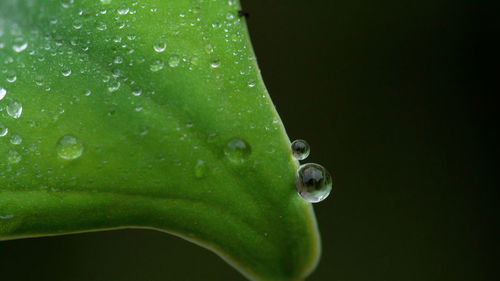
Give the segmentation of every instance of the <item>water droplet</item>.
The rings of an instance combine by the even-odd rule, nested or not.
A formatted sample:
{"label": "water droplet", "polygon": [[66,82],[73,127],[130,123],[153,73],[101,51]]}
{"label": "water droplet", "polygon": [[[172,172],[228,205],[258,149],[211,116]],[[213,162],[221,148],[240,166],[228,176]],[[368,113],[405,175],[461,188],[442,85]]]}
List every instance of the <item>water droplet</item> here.
{"label": "water droplet", "polygon": [[1,87],[0,88],[0,100],[2,100],[5,96],[7,92],[6,89],[5,89]]}
{"label": "water droplet", "polygon": [[83,24],[81,20],[77,19],[73,21],[73,25],[72,25],[74,29],[81,29]]}
{"label": "water droplet", "polygon": [[91,91],[87,89],[87,90],[84,91],[84,95],[86,96],[90,96],[92,92]]}
{"label": "water droplet", "polygon": [[7,82],[12,83],[13,83],[17,80],[17,76],[16,74],[11,72],[12,73],[7,73],[7,77],[6,78]]}
{"label": "water droplet", "polygon": [[97,25],[96,29],[100,31],[103,31],[107,29],[107,25],[103,22],[98,22]]}
{"label": "water droplet", "polygon": [[199,59],[198,57],[195,57],[191,58],[190,62],[193,66],[197,66],[199,63]]}
{"label": "water droplet", "polygon": [[304,140],[299,139],[294,141],[293,141],[291,145],[291,149],[293,156],[296,160],[303,160],[307,158],[309,156],[310,152],[310,147],[308,143]]}
{"label": "water droplet", "polygon": [[22,143],[22,137],[16,134],[12,134],[10,138],[10,140],[11,144],[16,145],[18,145]]}
{"label": "water droplet", "polygon": [[72,71],[70,68],[65,67],[61,70],[61,74],[65,77],[67,77],[71,75]]}
{"label": "water droplet", "polygon": [[142,93],[142,89],[138,87],[133,87],[132,90],[132,94],[135,96],[140,96]]}
{"label": "water droplet", "polygon": [[322,166],[318,164],[313,163],[309,163],[300,166],[297,172],[297,177],[295,183],[297,191],[302,198],[307,201],[313,203],[319,202],[325,199],[330,193],[332,189],[332,185],[333,181],[331,176],[327,170]]}
{"label": "water droplet", "polygon": [[62,7],[65,8],[69,8],[74,2],[74,0],[63,0],[61,3]]}
{"label": "water droplet", "polygon": [[111,82],[108,87],[108,91],[110,92],[114,92],[120,89],[121,83],[118,81],[113,81],[115,82]]}
{"label": "water droplet", "polygon": [[124,6],[123,6],[119,8],[118,9],[117,11],[119,15],[124,15],[128,14],[130,10],[129,9],[128,7]]}
{"label": "water droplet", "polygon": [[0,219],[6,220],[8,219],[12,219],[14,216],[14,214],[9,214],[5,215],[0,215]]}
{"label": "water droplet", "polygon": [[220,59],[217,57],[212,57],[210,62],[210,66],[213,68],[218,68],[220,65]]}
{"label": "water droplet", "polygon": [[21,44],[17,44],[13,45],[13,50],[18,53],[22,52],[22,51],[26,50],[26,49],[28,46],[28,42],[25,42]]}
{"label": "water droplet", "polygon": [[158,59],[158,60],[153,61],[151,65],[150,66],[150,70],[153,72],[157,72],[163,69],[164,67],[164,63],[163,61]]}
{"label": "water droplet", "polygon": [[123,58],[120,56],[116,56],[114,59],[114,63],[117,64],[122,64],[123,62]]}
{"label": "water droplet", "polygon": [[140,126],[139,130],[139,134],[142,136],[144,136],[148,134],[149,132],[149,130],[147,126],[141,125],[143,126]]}
{"label": "water droplet", "polygon": [[16,164],[20,162],[22,160],[22,156],[17,151],[13,150],[9,150],[7,157],[7,159],[8,163],[12,164]]}
{"label": "water droplet", "polygon": [[66,135],[59,139],[59,140],[56,147],[56,151],[59,157],[66,160],[71,160],[79,158],[82,155],[83,151],[83,145],[78,139],[73,136],[69,135]]}
{"label": "water droplet", "polygon": [[153,47],[156,52],[160,53],[165,51],[166,47],[166,43],[163,41],[157,41],[154,45]]}
{"label": "water droplet", "polygon": [[8,129],[4,124],[0,123],[0,137],[5,137],[3,136],[7,135],[8,131]]}
{"label": "water droplet", "polygon": [[196,178],[200,178],[204,177],[207,169],[205,161],[201,160],[198,160],[194,168],[194,173]]}
{"label": "water droplet", "polygon": [[207,44],[205,47],[205,50],[207,54],[209,54],[213,53],[214,50],[211,44]]}
{"label": "water droplet", "polygon": [[245,162],[250,155],[251,153],[251,148],[249,144],[245,141],[241,139],[237,138],[232,138],[234,139],[229,140],[226,145],[224,149],[224,153],[227,158],[233,163],[238,164]]}
{"label": "water droplet", "polygon": [[21,116],[22,112],[22,104],[15,100],[10,100],[7,105],[6,108],[6,110],[9,116],[10,116],[13,118],[17,119]]}
{"label": "water droplet", "polygon": [[175,55],[171,55],[168,60],[168,62],[169,66],[173,68],[178,66],[180,62],[180,60],[179,56]]}

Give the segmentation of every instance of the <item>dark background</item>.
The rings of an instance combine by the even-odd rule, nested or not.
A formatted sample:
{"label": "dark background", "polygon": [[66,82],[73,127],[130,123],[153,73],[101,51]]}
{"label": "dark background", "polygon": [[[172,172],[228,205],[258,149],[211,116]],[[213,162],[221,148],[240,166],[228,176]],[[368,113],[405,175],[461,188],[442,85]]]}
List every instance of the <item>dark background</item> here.
{"label": "dark background", "polygon": [[[323,256],[317,270],[308,280],[499,280],[498,233],[497,203],[498,199],[497,163],[498,151],[496,111],[498,107],[492,98],[499,93],[493,82],[498,83],[497,47],[492,43],[500,36],[497,9],[485,1],[284,1],[247,0],[242,3],[250,13],[249,28],[264,79],[291,139],[304,138],[312,145],[312,154],[308,161],[322,163],[336,176],[333,196],[315,206],[323,241]],[[0,242],[0,276],[11,276],[6,280],[99,280],[244,280],[239,274],[212,253],[175,237],[152,231],[130,230]]]}

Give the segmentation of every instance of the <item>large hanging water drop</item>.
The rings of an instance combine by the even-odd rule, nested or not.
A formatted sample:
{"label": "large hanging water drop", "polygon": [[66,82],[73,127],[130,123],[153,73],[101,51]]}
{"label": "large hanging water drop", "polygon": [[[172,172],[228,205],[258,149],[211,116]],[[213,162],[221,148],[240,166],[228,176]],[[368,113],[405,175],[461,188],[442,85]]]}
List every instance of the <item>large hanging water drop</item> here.
{"label": "large hanging water drop", "polygon": [[225,148],[224,147],[224,152],[225,156],[229,159],[230,162],[237,164],[241,164],[245,162],[250,155],[251,153],[251,148],[249,144],[245,141],[241,139],[237,138],[232,138],[232,139],[228,141]]}
{"label": "large hanging water drop", "polygon": [[83,151],[83,146],[81,142],[76,138],[73,136],[68,135],[61,137],[58,142],[56,147],[56,151],[59,157],[66,160],[71,160],[79,158],[82,155]]}
{"label": "large hanging water drop", "polygon": [[308,143],[304,140],[299,139],[292,142],[291,146],[291,150],[293,155],[295,159],[299,160],[303,160],[307,158],[309,156],[310,152],[310,147]]}
{"label": "large hanging water drop", "polygon": [[297,191],[302,198],[309,202],[314,203],[319,202],[325,199],[331,193],[333,181],[331,176],[327,170],[322,166],[318,164],[313,163],[309,163],[300,166],[297,172],[297,177],[295,183]]}

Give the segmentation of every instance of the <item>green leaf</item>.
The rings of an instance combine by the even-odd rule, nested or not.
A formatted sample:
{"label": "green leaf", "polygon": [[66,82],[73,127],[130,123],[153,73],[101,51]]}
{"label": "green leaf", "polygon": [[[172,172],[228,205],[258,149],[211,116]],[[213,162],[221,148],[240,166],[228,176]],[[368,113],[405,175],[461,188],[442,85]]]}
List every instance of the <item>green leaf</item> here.
{"label": "green leaf", "polygon": [[244,19],[238,16],[239,2],[231,0],[99,0],[1,0],[0,8],[0,240],[120,228],[152,228],[183,237],[215,252],[252,280],[301,280],[314,268],[319,254],[319,237],[311,205],[300,198],[293,187],[298,163],[292,157],[289,147],[290,143],[260,76],[248,37]]}

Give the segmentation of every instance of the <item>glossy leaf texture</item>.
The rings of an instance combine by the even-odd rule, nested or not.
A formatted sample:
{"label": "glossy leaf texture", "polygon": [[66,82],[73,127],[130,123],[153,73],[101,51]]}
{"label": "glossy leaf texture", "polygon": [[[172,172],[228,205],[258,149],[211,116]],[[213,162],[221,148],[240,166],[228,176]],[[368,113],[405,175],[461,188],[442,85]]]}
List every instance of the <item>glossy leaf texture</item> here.
{"label": "glossy leaf texture", "polygon": [[0,9],[0,240],[121,228],[150,228],[168,232],[199,244],[215,252],[252,280],[301,280],[315,267],[319,254],[319,237],[311,205],[297,195],[294,185],[297,163],[290,153],[290,143],[261,78],[249,40],[244,19],[238,16],[239,2],[231,0],[61,0],[1,0]]}

